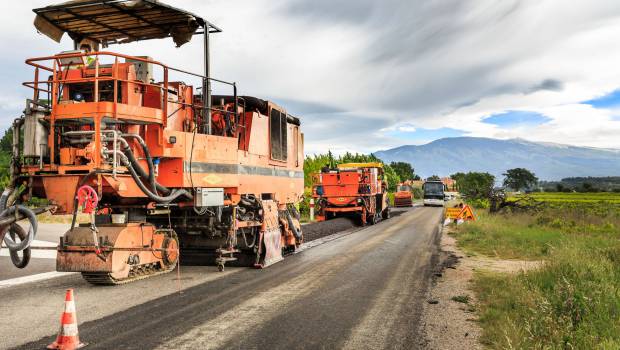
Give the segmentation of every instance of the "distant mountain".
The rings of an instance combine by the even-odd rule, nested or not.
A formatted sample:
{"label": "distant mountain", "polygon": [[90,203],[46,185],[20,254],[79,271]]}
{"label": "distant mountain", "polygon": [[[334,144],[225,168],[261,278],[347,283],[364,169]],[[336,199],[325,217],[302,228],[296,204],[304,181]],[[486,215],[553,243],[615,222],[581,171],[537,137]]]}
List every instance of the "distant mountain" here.
{"label": "distant mountain", "polygon": [[497,177],[498,181],[502,179],[502,173],[511,168],[523,167],[532,171],[542,180],[558,180],[568,177],[601,176],[620,176],[620,150],[570,146],[558,144],[533,142],[520,139],[499,140],[487,138],[465,137],[439,139],[424,145],[408,145],[373,153],[385,162],[402,161],[411,163],[416,173],[425,178],[435,174],[445,176],[458,172],[479,171],[489,172]]}

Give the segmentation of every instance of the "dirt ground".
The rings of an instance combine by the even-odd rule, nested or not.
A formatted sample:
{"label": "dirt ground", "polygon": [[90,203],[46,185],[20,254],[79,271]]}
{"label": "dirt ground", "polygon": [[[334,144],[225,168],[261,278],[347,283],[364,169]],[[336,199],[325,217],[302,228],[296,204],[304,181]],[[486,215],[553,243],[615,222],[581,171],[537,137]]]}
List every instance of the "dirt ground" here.
{"label": "dirt ground", "polygon": [[542,262],[538,261],[508,260],[502,260],[479,256],[469,257],[458,248],[456,239],[449,234],[451,228],[444,227],[440,243],[441,255],[441,263],[436,269],[433,284],[427,298],[423,318],[423,332],[427,349],[483,349],[479,341],[482,331],[478,323],[478,317],[476,313],[477,300],[471,288],[471,284],[475,271],[480,270],[508,273],[516,273],[541,266]]}

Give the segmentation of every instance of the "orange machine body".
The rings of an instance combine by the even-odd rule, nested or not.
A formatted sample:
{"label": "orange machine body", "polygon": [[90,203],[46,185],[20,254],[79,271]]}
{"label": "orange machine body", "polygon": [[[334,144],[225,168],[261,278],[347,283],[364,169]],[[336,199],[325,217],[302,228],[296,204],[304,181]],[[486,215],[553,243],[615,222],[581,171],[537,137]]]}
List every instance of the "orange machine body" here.
{"label": "orange machine body", "polygon": [[394,207],[413,207],[413,191],[410,185],[406,183],[403,183],[398,186],[396,191],[394,195]]}
{"label": "orange machine body", "polygon": [[313,195],[315,199],[317,210],[317,220],[321,221],[343,215],[357,215],[363,225],[367,222],[374,223],[389,216],[389,209],[386,183],[383,179],[383,169],[380,163],[350,163],[342,164],[336,169],[325,168],[319,173],[314,175]]}
{"label": "orange machine body", "polygon": [[[209,114],[192,86],[168,80],[170,72],[182,72],[151,59],[108,52],[89,53],[94,63],[81,63],[88,54],[75,52],[31,59],[25,62],[35,67],[35,80],[23,84],[34,89],[33,99],[29,101],[29,116],[46,135],[30,154],[24,154],[17,182],[28,185],[27,197],[45,198],[56,207],[56,214],[70,214],[76,211],[75,199],[76,187],[89,185],[98,192],[99,205],[94,222],[101,233],[95,236],[110,238],[101,242],[102,247],[119,248],[119,252],[111,252],[106,260],[92,252],[96,242],[84,242],[88,228],[80,227],[67,233],[58,254],[58,271],[80,271],[91,278],[93,272],[104,272],[118,281],[154,263],[147,255],[158,256],[163,268],[161,254],[133,252],[123,250],[138,246],[157,251],[164,244],[160,228],[174,230],[178,238],[182,253],[184,248],[207,256],[199,262],[212,263],[214,255],[223,269],[223,262],[237,260],[233,256],[245,251],[256,257],[249,265],[266,266],[264,240],[266,232],[274,236],[273,224],[265,230],[262,202],[267,200],[275,209],[270,214],[282,229],[278,236],[280,251],[269,253],[273,262],[283,252],[294,250],[302,241],[299,219],[294,206],[303,196],[303,137],[298,120],[275,103],[248,96],[214,96]],[[141,189],[131,171],[126,152],[132,153],[141,168],[150,170],[149,160],[153,163],[154,182],[168,193],[182,191],[186,194],[169,201],[158,202]],[[162,81],[147,80],[137,71],[146,65],[156,67],[161,71]],[[139,255],[129,265],[126,260],[134,253]],[[145,237],[156,237],[145,242],[137,242]],[[149,188],[161,197],[166,193]],[[114,214],[122,223],[112,221]],[[142,173],[142,182],[149,182]]]}

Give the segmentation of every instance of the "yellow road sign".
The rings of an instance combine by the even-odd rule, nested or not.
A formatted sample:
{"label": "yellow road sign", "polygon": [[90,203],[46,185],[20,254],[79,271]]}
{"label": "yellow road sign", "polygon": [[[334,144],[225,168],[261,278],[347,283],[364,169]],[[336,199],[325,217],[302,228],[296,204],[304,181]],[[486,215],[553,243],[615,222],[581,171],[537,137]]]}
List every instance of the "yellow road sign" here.
{"label": "yellow road sign", "polygon": [[453,208],[446,208],[445,217],[448,218],[453,219],[457,219],[462,209],[463,208],[457,207]]}
{"label": "yellow road sign", "polygon": [[454,220],[475,221],[476,219],[474,215],[473,211],[469,205],[464,205],[466,206],[460,207],[446,208],[445,217]]}

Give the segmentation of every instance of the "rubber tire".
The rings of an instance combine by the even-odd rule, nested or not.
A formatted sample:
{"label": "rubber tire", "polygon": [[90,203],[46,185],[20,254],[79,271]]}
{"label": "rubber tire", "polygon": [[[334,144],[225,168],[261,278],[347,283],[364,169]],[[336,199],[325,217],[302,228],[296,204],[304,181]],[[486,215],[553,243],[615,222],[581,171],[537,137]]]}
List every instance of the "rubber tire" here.
{"label": "rubber tire", "polygon": [[[177,258],[173,261],[171,261],[168,255],[168,251],[162,251],[162,259],[166,267],[170,267],[170,266],[178,264],[180,252],[178,250],[177,253]],[[173,233],[172,237],[168,237],[164,238],[164,242],[163,242],[161,247],[165,249],[169,247],[171,241],[176,241],[177,250],[179,247],[179,241],[177,236],[176,233]]]}

